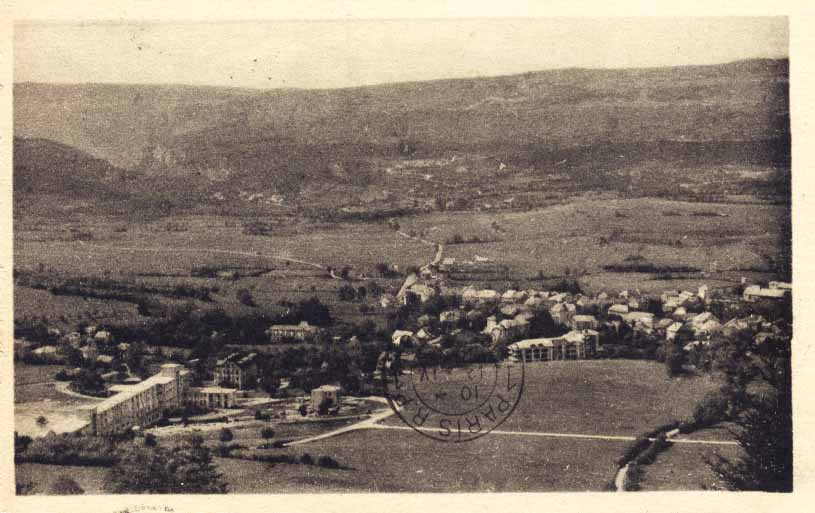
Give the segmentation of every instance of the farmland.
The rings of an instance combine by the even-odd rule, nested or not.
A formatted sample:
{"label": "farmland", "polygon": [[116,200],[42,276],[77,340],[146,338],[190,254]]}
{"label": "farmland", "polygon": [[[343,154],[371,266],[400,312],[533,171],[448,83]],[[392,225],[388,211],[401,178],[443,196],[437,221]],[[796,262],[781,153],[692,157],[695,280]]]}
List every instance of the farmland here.
{"label": "farmland", "polygon": [[[538,285],[537,276],[575,276],[584,290],[591,292],[637,288],[647,293],[673,288],[692,288],[707,282],[710,286],[730,286],[744,276],[760,280],[772,276],[771,261],[780,259],[789,212],[785,207],[765,203],[711,204],[642,198],[607,200],[581,198],[570,203],[520,212],[422,214],[404,220],[402,229],[436,242],[446,242],[456,235],[485,242],[445,245],[445,255],[462,261],[482,256],[507,267],[507,273],[458,277],[456,284],[480,283],[497,287]],[[311,227],[295,225],[278,235],[258,236],[243,234],[229,218],[182,217],[173,222],[185,231],[165,231],[167,221],[129,225],[124,233],[111,229],[118,224],[112,219],[92,219],[45,228],[39,219],[26,219],[15,230],[15,264],[18,269],[38,269],[68,277],[105,277],[153,287],[217,287],[211,304],[198,303],[198,308],[220,307],[237,314],[255,311],[236,300],[236,291],[249,288],[259,306],[272,310],[279,301],[315,297],[330,305],[334,318],[361,321],[360,305],[336,300],[340,282],[331,278],[325,268],[351,268],[356,275],[368,276],[387,290],[395,291],[400,279],[377,277],[373,266],[382,262],[397,264],[401,269],[429,262],[434,248],[402,236],[383,223],[342,223]],[[95,312],[100,319],[131,323],[144,321],[131,303],[51,295],[44,291],[17,287],[16,316],[44,315],[55,320],[64,315],[71,322],[85,311]],[[616,272],[615,267],[633,260],[658,266],[682,266],[697,271],[673,274]],[[207,267],[238,270],[239,278],[199,277],[192,271]],[[70,227],[92,234],[92,241],[65,240]],[[369,280],[357,280],[354,286],[366,285]],[[170,305],[188,302],[166,299]],[[377,307],[369,300],[373,313]]]}

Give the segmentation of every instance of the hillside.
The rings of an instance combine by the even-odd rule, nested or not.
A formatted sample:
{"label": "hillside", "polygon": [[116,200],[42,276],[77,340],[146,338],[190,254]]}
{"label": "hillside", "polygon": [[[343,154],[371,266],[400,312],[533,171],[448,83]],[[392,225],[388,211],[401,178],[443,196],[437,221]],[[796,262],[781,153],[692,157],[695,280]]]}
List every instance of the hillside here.
{"label": "hillside", "polygon": [[[326,182],[354,189],[354,194],[376,194],[386,186],[385,169],[408,159],[436,159],[437,163],[461,159],[471,180],[480,181],[502,163],[537,173],[570,171],[586,186],[601,185],[622,166],[640,166],[657,188],[668,173],[683,173],[697,162],[789,168],[788,61],[754,60],[714,66],[610,70],[563,69],[503,77],[445,80],[329,90],[254,90],[180,86],[15,84],[15,133],[23,138],[52,139],[144,177],[152,188],[158,181],[170,189],[199,192],[201,197],[262,191],[274,195],[308,191],[311,196],[325,193]],[[145,184],[131,183],[128,188],[145,189]],[[449,172],[440,164],[435,171]]]}
{"label": "hillside", "polygon": [[14,137],[14,193],[48,193],[52,194],[68,191],[83,198],[103,194],[109,197],[115,189],[109,186],[126,178],[126,173],[103,160],[66,145],[43,139],[30,139]]}

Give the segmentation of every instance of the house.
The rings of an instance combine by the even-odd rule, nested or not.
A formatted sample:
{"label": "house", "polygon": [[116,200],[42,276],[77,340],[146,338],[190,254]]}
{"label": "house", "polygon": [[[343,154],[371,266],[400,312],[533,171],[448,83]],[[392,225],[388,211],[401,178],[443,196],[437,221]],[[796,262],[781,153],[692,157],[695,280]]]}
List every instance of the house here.
{"label": "house", "polygon": [[402,300],[403,304],[410,304],[417,301],[424,303],[436,296],[438,292],[433,288],[424,284],[414,284],[403,293]]}
{"label": "house", "polygon": [[26,340],[14,339],[14,358],[21,358],[30,351],[31,347],[32,347],[32,343]]}
{"label": "house", "polygon": [[251,353],[242,357],[240,353],[233,353],[225,358],[217,361],[215,367],[213,374],[215,383],[222,386],[233,387],[240,389],[250,389],[255,387],[258,377],[257,353]]}
{"label": "house", "polygon": [[111,341],[112,340],[112,336],[110,332],[106,331],[99,331],[94,334],[94,339],[98,342],[106,343]]}
{"label": "house", "polygon": [[190,387],[187,402],[208,410],[231,408],[235,407],[237,403],[237,390],[233,388],[227,388],[215,386],[207,387]]}
{"label": "house", "polygon": [[82,341],[82,335],[78,332],[74,331],[66,335],[66,340],[67,344],[74,348],[78,348]]}
{"label": "house", "polygon": [[462,312],[459,310],[449,310],[440,313],[439,318],[440,322],[444,323],[455,324],[459,322],[462,318]]}
{"label": "house", "polygon": [[415,336],[417,340],[422,341],[426,341],[432,338],[432,334],[424,328],[421,328],[416,334]]}
{"label": "house", "polygon": [[629,313],[629,306],[626,304],[614,304],[609,307],[607,312],[609,316],[614,315],[620,316],[622,318],[624,315]]}
{"label": "house", "polygon": [[521,303],[528,299],[528,295],[525,291],[507,290],[501,297],[501,302],[506,303]]}
{"label": "house", "polygon": [[410,345],[415,343],[415,339],[413,331],[401,330],[395,330],[392,335],[392,343],[397,346],[406,345]]}
{"label": "house", "polygon": [[678,321],[685,320],[688,314],[686,308],[682,306],[681,306],[673,310],[671,317],[676,320]]}
{"label": "house", "polygon": [[32,353],[37,356],[44,359],[58,359],[58,349],[56,346],[46,345],[33,350]]}
{"label": "house", "polygon": [[288,325],[282,324],[270,326],[265,333],[268,335],[271,342],[280,342],[290,340],[306,341],[314,338],[318,332],[318,328],[310,325],[307,321],[302,321],[296,325]]}
{"label": "house", "polygon": [[341,387],[333,385],[323,385],[317,388],[316,388],[311,391],[311,407],[314,412],[319,412],[321,404],[327,404],[327,408],[339,408]]}
{"label": "house", "polygon": [[91,341],[88,345],[80,347],[79,349],[82,354],[83,359],[87,361],[95,361],[97,357],[98,353],[97,347],[95,342]]}
{"label": "house", "polygon": [[468,286],[463,289],[461,294],[463,303],[474,303],[478,301],[478,290],[471,286]]}
{"label": "house", "polygon": [[572,319],[572,325],[573,329],[581,331],[584,330],[592,330],[596,329],[598,324],[596,318],[592,315],[575,315]]}
{"label": "house", "polygon": [[552,318],[555,322],[566,326],[571,325],[573,317],[576,315],[576,308],[575,304],[559,302],[550,308],[549,312]]}
{"label": "house", "polygon": [[500,294],[494,290],[488,289],[484,289],[477,292],[477,297],[478,301],[485,303],[492,303],[500,301]]}
{"label": "house", "polygon": [[98,355],[96,358],[96,363],[99,364],[107,366],[113,365],[112,364],[114,360],[113,356],[109,355]]}
{"label": "house", "polygon": [[646,329],[654,329],[654,314],[647,312],[641,312],[635,311],[622,315],[622,319],[629,325],[633,327],[639,326]]}
{"label": "house", "polygon": [[491,336],[494,344],[509,341],[516,340],[527,335],[529,328],[529,323],[525,317],[519,315],[512,319],[504,319],[496,324],[494,316],[488,319],[487,326],[483,332]]}
{"label": "house", "polygon": [[779,300],[785,298],[791,293],[791,289],[779,288],[762,288],[758,285],[750,285],[744,289],[743,298],[745,302],[754,302],[763,299]]}
{"label": "house", "polygon": [[667,328],[666,333],[666,340],[671,341],[675,339],[677,334],[683,327],[683,323],[679,322],[674,322]]}

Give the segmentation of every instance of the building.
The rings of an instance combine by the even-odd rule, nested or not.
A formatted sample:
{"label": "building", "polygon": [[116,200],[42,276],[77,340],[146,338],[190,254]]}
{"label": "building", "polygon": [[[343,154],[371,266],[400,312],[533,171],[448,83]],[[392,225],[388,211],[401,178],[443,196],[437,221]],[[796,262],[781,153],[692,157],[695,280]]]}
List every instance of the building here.
{"label": "building", "polygon": [[461,321],[463,315],[461,310],[449,310],[440,313],[439,318],[440,322],[445,323],[455,324]]}
{"label": "building", "polygon": [[550,308],[549,312],[553,320],[557,323],[566,326],[572,325],[572,320],[576,314],[576,305],[568,303],[559,302]]}
{"label": "building", "polygon": [[241,357],[239,353],[233,353],[227,357],[217,361],[214,371],[214,380],[216,384],[225,385],[231,385],[240,389],[250,389],[255,387],[258,375],[257,354],[251,353],[245,356]]}
{"label": "building", "polygon": [[415,344],[416,340],[413,332],[404,330],[395,330],[392,335],[392,343],[397,346],[405,345],[409,346]]}
{"label": "building", "polygon": [[318,328],[310,325],[307,321],[302,321],[296,325],[272,325],[265,331],[271,342],[281,342],[289,340],[293,340],[304,341],[312,339],[318,333]]}
{"label": "building", "polygon": [[237,402],[237,389],[214,386],[209,387],[193,387],[189,389],[188,403],[207,409],[226,408],[231,408],[235,406]]}
{"label": "building", "polygon": [[508,346],[511,361],[525,362],[549,361],[572,359],[585,359],[595,354],[596,348],[597,332],[588,331],[572,331],[560,337],[528,339],[514,343]]}
{"label": "building", "polygon": [[628,304],[614,304],[609,307],[607,312],[609,316],[616,315],[622,318],[624,315],[629,313],[629,308]]}
{"label": "building", "polygon": [[572,327],[576,330],[582,331],[583,330],[595,330],[598,325],[596,318],[592,315],[575,315],[572,320]]}
{"label": "building", "polygon": [[135,426],[149,426],[158,421],[166,411],[174,410],[185,403],[189,386],[189,372],[177,364],[163,364],[159,373],[135,385],[128,387],[121,392],[97,404],[89,410],[89,422],[87,429],[92,435],[106,435],[125,431]]}
{"label": "building", "polygon": [[402,297],[403,304],[411,304],[417,302],[425,303],[437,295],[437,291],[433,288],[424,284],[413,284],[410,288],[406,289]]}
{"label": "building", "polygon": [[[749,302],[754,302],[763,299],[779,300],[785,298],[791,293],[791,289],[781,288],[762,288],[758,285],[750,285],[744,289],[743,296],[744,301]],[[779,282],[774,282],[777,286]]]}
{"label": "building", "polygon": [[330,401],[328,408],[338,407],[340,399],[340,387],[333,385],[323,385],[311,391],[311,406],[314,411],[319,411],[320,404],[325,400]]}

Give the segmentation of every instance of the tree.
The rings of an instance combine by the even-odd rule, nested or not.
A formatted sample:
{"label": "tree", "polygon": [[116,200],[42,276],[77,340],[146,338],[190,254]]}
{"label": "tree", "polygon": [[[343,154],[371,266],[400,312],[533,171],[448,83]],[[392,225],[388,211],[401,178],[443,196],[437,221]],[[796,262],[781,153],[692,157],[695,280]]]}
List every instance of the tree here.
{"label": "tree", "polygon": [[41,415],[37,417],[36,422],[37,426],[41,428],[43,428],[48,425],[48,420],[43,416]]}
{"label": "tree", "polygon": [[60,476],[52,482],[49,488],[49,493],[53,495],[75,495],[84,494],[84,491],[78,483],[70,477],[64,476]]}
{"label": "tree", "polygon": [[352,286],[348,284],[343,284],[338,290],[338,295],[340,300],[345,301],[352,301],[356,299],[356,294],[357,294],[356,290]]}
{"label": "tree", "polygon": [[157,444],[157,439],[154,434],[150,433],[146,433],[144,437],[144,445],[147,447],[155,447]]}
{"label": "tree", "polygon": [[236,293],[236,297],[240,303],[246,306],[252,307],[256,306],[254,299],[250,291],[245,288],[241,288]]}
{"label": "tree", "polygon": [[225,427],[220,430],[219,438],[221,442],[226,443],[231,442],[234,438],[232,431],[228,428]]}
{"label": "tree", "polygon": [[261,435],[264,439],[269,440],[275,437],[275,432],[273,428],[269,427],[264,427],[261,431]]}
{"label": "tree", "polygon": [[303,417],[307,416],[308,412],[307,405],[304,403],[299,406],[298,411]]}
{"label": "tree", "polygon": [[107,477],[106,486],[112,493],[226,493],[227,487],[222,477],[213,463],[210,451],[203,443],[203,439],[196,434],[187,439],[180,445],[170,449],[132,445],[123,451]]}
{"label": "tree", "polygon": [[730,487],[739,490],[782,492],[792,492],[793,476],[791,376],[789,358],[778,358],[773,361],[762,362],[759,372],[764,381],[774,388],[771,393],[749,400],[749,406],[737,421],[741,429],[736,433],[736,438],[745,455],[734,461],[729,461],[719,456],[711,465],[724,479]]}

